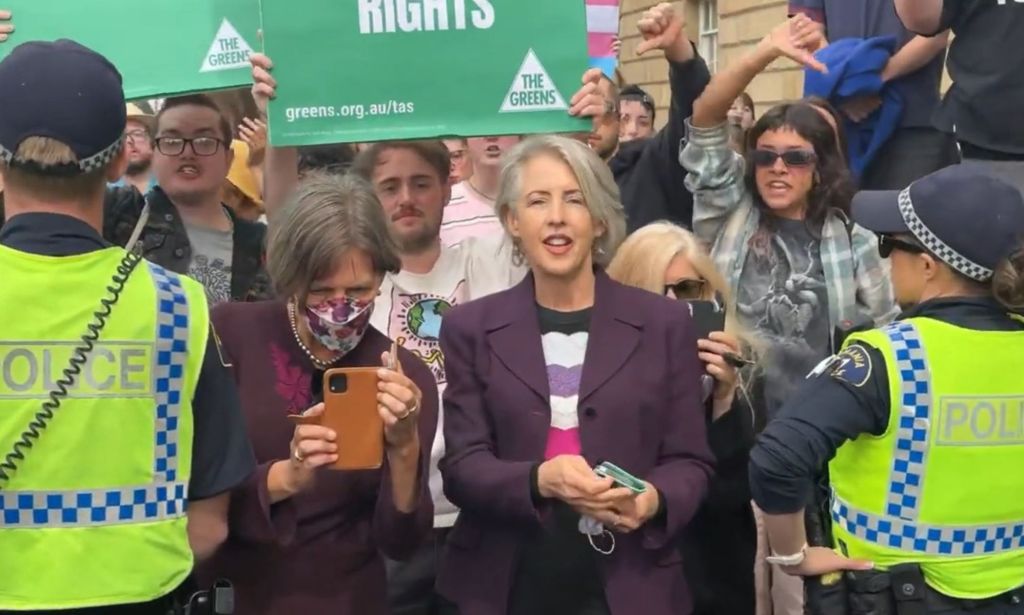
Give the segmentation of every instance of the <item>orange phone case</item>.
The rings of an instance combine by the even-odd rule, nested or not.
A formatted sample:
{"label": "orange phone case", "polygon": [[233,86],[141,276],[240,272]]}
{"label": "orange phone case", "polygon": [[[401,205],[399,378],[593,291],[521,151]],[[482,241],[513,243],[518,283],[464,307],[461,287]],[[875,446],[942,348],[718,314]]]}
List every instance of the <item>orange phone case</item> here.
{"label": "orange phone case", "polygon": [[[324,425],[337,433],[338,459],[331,467],[340,470],[363,470],[378,469],[383,465],[384,447],[384,424],[379,414],[377,401],[378,383],[377,367],[360,368],[340,368],[328,370],[323,377],[323,392],[325,408],[323,414],[317,417],[293,416],[292,420],[297,423]],[[344,392],[332,392],[329,384],[333,375],[345,375],[348,385]]]}

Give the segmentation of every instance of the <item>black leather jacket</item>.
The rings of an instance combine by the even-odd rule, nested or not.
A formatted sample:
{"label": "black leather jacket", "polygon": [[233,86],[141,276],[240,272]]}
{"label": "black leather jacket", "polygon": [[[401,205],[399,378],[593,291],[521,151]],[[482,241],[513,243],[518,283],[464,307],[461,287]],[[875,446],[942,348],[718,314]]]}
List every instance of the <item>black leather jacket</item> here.
{"label": "black leather jacket", "polygon": [[[109,188],[105,200],[104,236],[108,241],[121,246],[126,245],[140,217],[147,198],[150,204],[150,214],[135,250],[147,259],[177,273],[187,274],[192,255],[191,246],[185,226],[176,208],[164,192],[157,186],[144,197],[132,187]],[[266,226],[238,218],[228,209],[234,224],[231,291],[231,301],[257,301],[272,298],[273,294],[269,277],[264,269]]]}

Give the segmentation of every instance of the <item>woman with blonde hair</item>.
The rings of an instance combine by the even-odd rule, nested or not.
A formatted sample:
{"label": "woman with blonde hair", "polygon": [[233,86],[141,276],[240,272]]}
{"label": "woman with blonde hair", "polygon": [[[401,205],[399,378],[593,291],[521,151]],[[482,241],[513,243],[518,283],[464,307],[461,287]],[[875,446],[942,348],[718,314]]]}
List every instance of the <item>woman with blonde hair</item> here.
{"label": "woman with blonde hair", "polygon": [[[505,155],[495,211],[531,273],[514,288],[454,307],[445,316],[440,338],[448,381],[444,397],[445,456],[440,465],[447,497],[462,510],[447,542],[438,579],[439,592],[463,615],[500,612],[509,615],[676,615],[691,613],[678,539],[703,500],[711,472],[699,382],[703,367],[698,358],[696,335],[686,305],[615,282],[603,271],[626,231],[618,190],[609,167],[584,145],[561,136],[528,138]],[[606,463],[614,464],[636,479],[616,474]]]}
{"label": "woman with blonde hair", "polygon": [[707,338],[698,340],[699,356],[705,365],[709,387],[705,387],[705,403],[709,443],[716,460],[716,473],[710,484],[709,496],[680,540],[687,580],[694,594],[694,615],[753,615],[755,608],[754,564],[757,545],[757,536],[747,475],[747,465],[758,421],[747,388],[742,386],[737,365],[747,362],[739,357],[752,352],[733,313],[733,304],[726,282],[697,238],[687,230],[667,222],[658,222],[639,229],[624,242],[608,267],[608,275],[618,282],[682,301],[713,301],[726,309],[725,331],[712,331]]}

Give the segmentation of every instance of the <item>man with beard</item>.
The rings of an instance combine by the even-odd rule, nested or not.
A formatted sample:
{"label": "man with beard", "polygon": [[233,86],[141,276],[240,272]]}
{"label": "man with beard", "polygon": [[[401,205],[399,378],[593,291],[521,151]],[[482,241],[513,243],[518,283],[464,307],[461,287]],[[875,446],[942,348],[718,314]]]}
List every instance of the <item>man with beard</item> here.
{"label": "man with beard", "polygon": [[685,138],[685,119],[692,114],[693,103],[710,80],[708,68],[685,35],[685,19],[668,3],[662,3],[645,12],[637,25],[643,40],[637,47],[638,56],[657,49],[662,50],[670,66],[669,78],[672,98],[667,124],[652,137],[620,143],[620,117],[618,86],[605,77],[600,80],[599,89],[606,101],[604,113],[594,118],[592,130],[587,139],[588,144],[610,165],[620,190],[630,232],[655,221],[668,220],[689,228],[692,223],[692,196],[685,186],[685,173],[678,161],[681,141]]}
{"label": "man with beard", "polygon": [[151,114],[147,113],[138,105],[134,103],[127,103],[127,124],[124,132],[126,153],[128,157],[128,166],[124,176],[114,185],[119,186],[131,186],[143,194],[155,187],[156,181],[151,169],[153,154],[153,136],[155,117]]}
{"label": "man with beard", "polygon": [[499,237],[504,235],[504,230],[494,211],[494,202],[501,173],[501,162],[503,155],[520,141],[519,136],[493,136],[489,137],[476,137],[467,139],[467,148],[473,171],[471,177],[452,186],[451,200],[445,209],[441,230],[441,237],[444,245],[453,245],[469,237]]}

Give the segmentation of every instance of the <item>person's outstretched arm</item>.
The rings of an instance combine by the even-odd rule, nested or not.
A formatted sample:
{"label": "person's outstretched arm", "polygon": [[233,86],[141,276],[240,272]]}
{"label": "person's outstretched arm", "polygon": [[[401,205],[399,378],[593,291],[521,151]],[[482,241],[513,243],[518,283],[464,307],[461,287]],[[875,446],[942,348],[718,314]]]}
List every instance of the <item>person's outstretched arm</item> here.
{"label": "person's outstretched arm", "polygon": [[817,49],[823,36],[820,26],[804,14],[798,14],[777,26],[746,56],[717,73],[694,104],[691,124],[699,129],[716,126],[726,121],[729,108],[737,97],[746,90],[755,77],[766,69],[772,62],[781,57],[788,57],[799,63],[823,72],[826,68],[814,58],[810,50]]}

